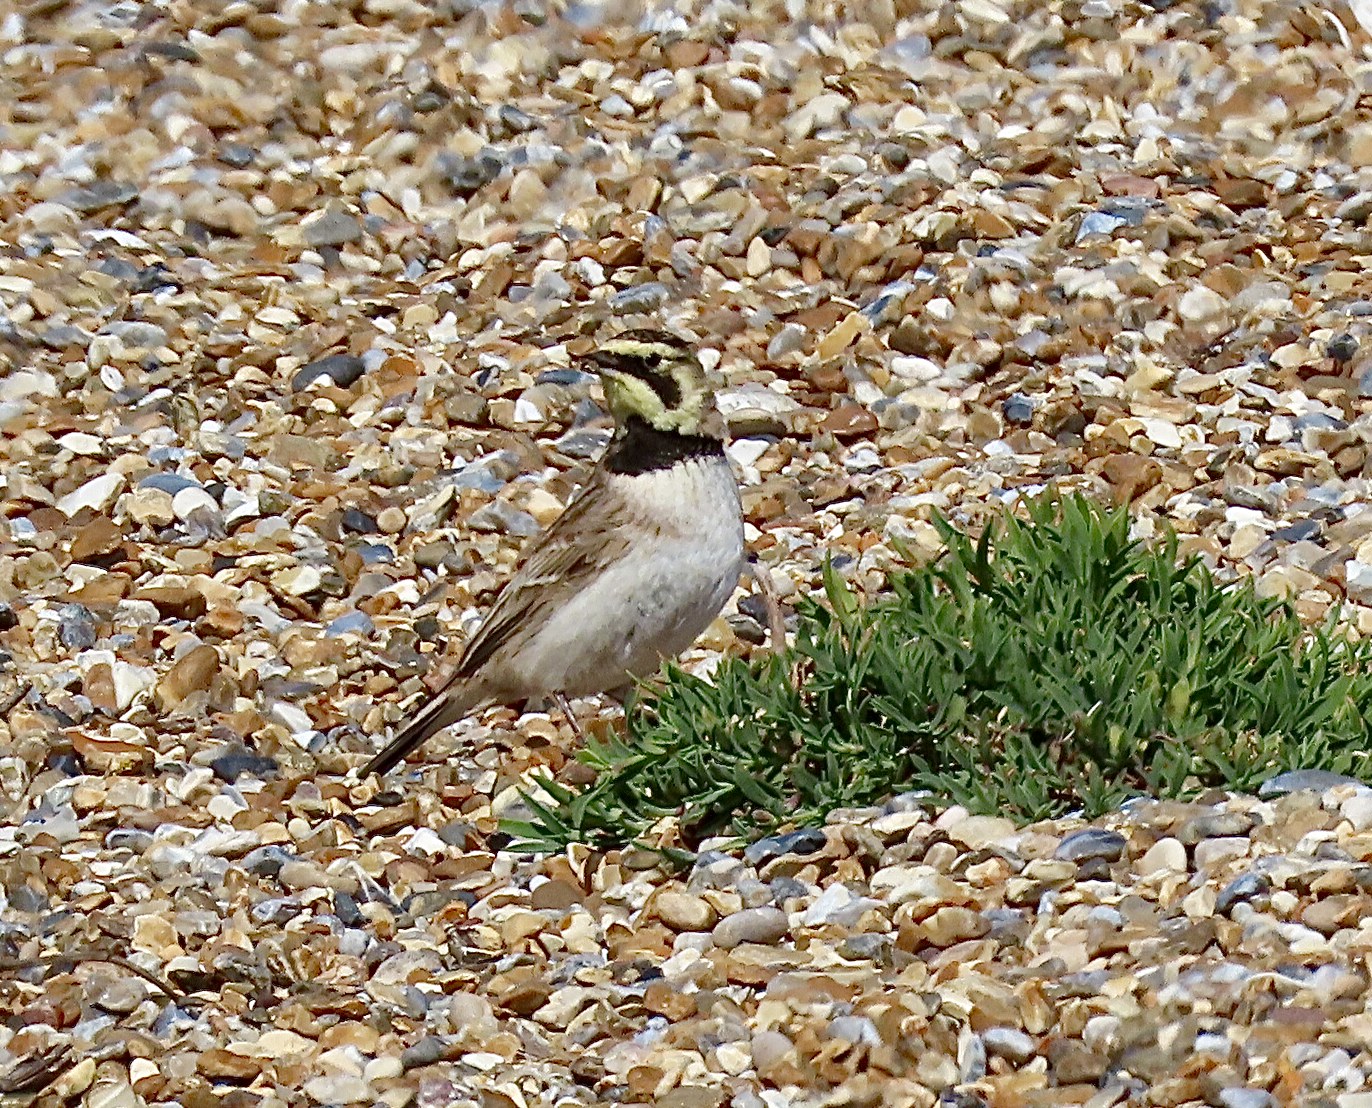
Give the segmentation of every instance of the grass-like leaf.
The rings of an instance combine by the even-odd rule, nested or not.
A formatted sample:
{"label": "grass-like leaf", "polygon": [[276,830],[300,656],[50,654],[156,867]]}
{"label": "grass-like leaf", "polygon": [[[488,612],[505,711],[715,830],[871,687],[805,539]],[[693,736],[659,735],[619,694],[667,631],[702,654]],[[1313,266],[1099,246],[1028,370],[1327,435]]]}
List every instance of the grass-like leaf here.
{"label": "grass-like leaf", "polygon": [[832,566],[824,572],[824,599],[801,602],[794,646],[788,655],[751,662],[728,658],[708,681],[669,665],[662,686],[636,702],[624,737],[592,744],[580,755],[600,776],[580,793],[548,782],[549,803],[530,803],[531,819],[513,830],[528,848],[550,848],[581,840],[603,847],[636,839],[664,817],[675,816],[687,841],[718,833],[749,837],[785,826],[819,822],[834,807],[863,806],[913,788],[978,811],[1035,820],[1078,809],[1094,816],[1137,794],[1181,796],[1218,786],[1247,790],[1283,769],[1316,767],[1365,775],[1372,738],[1372,643],[1350,638],[1333,615],[1317,628],[1305,627],[1290,603],[1257,596],[1250,582],[1224,588],[1198,560],[1178,561],[1174,535],[1150,547],[1131,539],[1128,514],[1081,498],[1047,495],[974,538],[937,519],[948,549],[934,563],[893,574],[888,591],[865,606]]}

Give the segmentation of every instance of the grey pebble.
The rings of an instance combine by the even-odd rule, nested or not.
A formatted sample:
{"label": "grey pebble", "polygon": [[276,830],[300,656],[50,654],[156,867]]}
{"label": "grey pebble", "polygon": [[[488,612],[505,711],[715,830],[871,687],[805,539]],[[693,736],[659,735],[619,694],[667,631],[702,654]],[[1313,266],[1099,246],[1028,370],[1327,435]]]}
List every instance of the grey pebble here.
{"label": "grey pebble", "polygon": [[361,357],[344,353],[334,353],[306,364],[293,375],[291,384],[294,391],[301,391],[321,377],[327,377],[335,384],[345,388],[355,383],[365,372],[365,363]]}
{"label": "grey pebble", "polygon": [[93,615],[83,604],[64,604],[59,611],[59,638],[64,646],[73,651],[81,651],[92,647],[97,639],[95,620]]}
{"label": "grey pebble", "polygon": [[355,610],[346,613],[331,622],[325,630],[326,637],[335,637],[354,632],[369,636],[374,630],[373,620],[364,612]]}
{"label": "grey pebble", "polygon": [[1353,784],[1363,784],[1358,779],[1329,771],[1316,769],[1283,772],[1261,784],[1258,795],[1263,798],[1269,798],[1305,790],[1323,792],[1338,785]]}
{"label": "grey pebble", "polygon": [[572,458],[589,458],[598,456],[603,450],[610,436],[610,432],[602,429],[586,428],[576,428],[559,437],[552,445],[561,453]]}
{"label": "grey pebble", "polygon": [[252,850],[242,859],[241,866],[248,872],[256,876],[274,878],[278,876],[283,866],[298,859],[294,854],[277,845],[267,845]]}
{"label": "grey pebble", "polygon": [[136,854],[141,855],[151,846],[154,840],[152,833],[141,829],[131,828],[114,828],[106,835],[105,842],[106,848],[112,850],[127,849]]}
{"label": "grey pebble", "polygon": [[868,933],[846,936],[838,945],[837,952],[841,957],[851,960],[867,960],[879,963],[888,962],[893,944],[893,939],[888,935]]}
{"label": "grey pebble", "polygon": [[622,311],[649,311],[659,307],[666,302],[670,295],[670,290],[662,282],[649,282],[624,289],[614,295],[611,300],[612,308]]}
{"label": "grey pebble", "polygon": [[148,476],[139,481],[139,488],[150,488],[163,491],[173,496],[184,489],[191,488],[203,488],[199,482],[182,474],[176,473],[157,473]]}
{"label": "grey pebble", "polygon": [[483,151],[472,157],[442,153],[437,160],[437,167],[444,181],[453,192],[464,197],[471,195],[498,177],[502,170],[502,160],[491,151]]}
{"label": "grey pebble", "polygon": [[1013,393],[1002,402],[1002,414],[1006,421],[1018,425],[1026,425],[1032,422],[1035,406],[1034,401],[1020,393]]}
{"label": "grey pebble", "polygon": [[258,754],[244,747],[231,747],[210,762],[210,767],[217,778],[232,785],[242,774],[259,779],[276,776],[279,766],[275,759]]}
{"label": "grey pebble", "polygon": [[1015,1064],[1024,1064],[1035,1054],[1037,1047],[1036,1041],[1024,1031],[1015,1028],[997,1027],[985,1030],[981,1036],[984,1047],[989,1055],[1003,1058]]}
{"label": "grey pebble", "polygon": [[539,533],[541,529],[535,518],[530,514],[519,509],[504,501],[498,500],[482,506],[469,517],[468,524],[474,530],[482,530],[499,532],[521,537],[529,537]]}
{"label": "grey pebble", "polygon": [[402,1051],[400,1058],[402,1066],[408,1070],[433,1064],[445,1059],[450,1047],[450,1039],[442,1036],[427,1036]]}
{"label": "grey pebble", "polygon": [[356,534],[374,534],[379,533],[379,527],[374,516],[356,508],[348,508],[343,511],[340,521],[341,527],[346,531]]}
{"label": "grey pebble", "polygon": [[1215,908],[1217,912],[1223,914],[1229,912],[1236,904],[1250,900],[1265,893],[1270,890],[1270,882],[1260,874],[1246,873],[1229,882],[1217,895]]}
{"label": "grey pebble", "polygon": [[165,346],[168,339],[167,331],[158,325],[143,321],[111,321],[105,325],[101,332],[119,338],[126,346],[150,348]]}
{"label": "grey pebble", "polygon": [[1274,1102],[1271,1094],[1265,1090],[1248,1088],[1228,1088],[1220,1091],[1217,1096],[1218,1102],[1225,1108],[1269,1108]]}
{"label": "grey pebble", "polygon": [[827,843],[827,836],[823,830],[816,828],[807,828],[781,835],[771,836],[758,840],[747,847],[744,853],[745,860],[756,866],[760,866],[771,860],[788,854],[807,855],[822,849]]}
{"label": "grey pebble", "polygon": [[1249,813],[1221,811],[1196,817],[1185,822],[1175,833],[1175,837],[1186,846],[1191,847],[1207,839],[1232,837],[1245,835],[1259,822]]}
{"label": "grey pebble", "polygon": [[341,211],[328,211],[321,217],[303,226],[303,238],[310,247],[339,246],[359,240],[363,233],[363,226],[354,215]]}
{"label": "grey pebble", "polygon": [[866,1017],[849,1015],[837,1017],[830,1022],[827,1029],[827,1037],[867,1046],[882,1046],[882,1040],[880,1034],[872,1020]]}
{"label": "grey pebble", "polygon": [[1127,839],[1118,832],[1096,828],[1087,828],[1068,835],[1059,845],[1053,854],[1056,859],[1077,862],[1098,859],[1110,862],[1118,861],[1122,856],[1127,845]]}
{"label": "grey pebble", "polygon": [[731,949],[743,943],[772,944],[777,942],[786,934],[788,925],[786,914],[773,907],[758,907],[741,910],[721,920],[712,930],[712,937],[716,945],[724,949]]}

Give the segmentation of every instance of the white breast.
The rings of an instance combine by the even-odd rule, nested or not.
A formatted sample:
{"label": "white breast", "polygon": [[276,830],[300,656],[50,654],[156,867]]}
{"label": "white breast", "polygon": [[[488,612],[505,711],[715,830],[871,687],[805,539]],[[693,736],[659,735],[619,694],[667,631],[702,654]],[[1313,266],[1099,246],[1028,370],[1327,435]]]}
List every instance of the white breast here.
{"label": "white breast", "polygon": [[625,499],[643,531],[624,556],[567,602],[550,620],[526,654],[530,670],[570,695],[583,695],[621,686],[629,677],[654,673],[664,657],[673,657],[688,647],[718,614],[738,584],[744,565],[743,529],[736,481],[724,458],[694,460],[660,472],[623,477],[615,491]]}

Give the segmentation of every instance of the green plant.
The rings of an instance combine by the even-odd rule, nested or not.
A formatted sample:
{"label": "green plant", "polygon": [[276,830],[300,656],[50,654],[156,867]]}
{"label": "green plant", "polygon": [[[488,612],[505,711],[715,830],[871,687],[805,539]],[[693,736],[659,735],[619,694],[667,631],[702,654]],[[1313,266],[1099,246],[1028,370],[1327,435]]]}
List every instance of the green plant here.
{"label": "green plant", "polygon": [[1185,796],[1215,785],[1245,791],[1280,769],[1321,767],[1350,774],[1365,770],[1372,730],[1372,643],[1348,637],[1335,614],[1315,629],[1304,626],[1289,603],[1257,596],[1250,583],[1221,586],[1199,560],[1178,561],[1175,536],[1149,547],[1131,539],[1128,512],[1101,508],[1084,498],[1047,496],[1025,503],[1025,519],[1007,517],[974,540],[940,519],[947,552],[933,563],[892,574],[889,591],[864,606],[830,567],[824,579],[827,604],[802,602],[793,650],[757,663],[729,658],[708,681],[669,666],[660,689],[643,692],[622,739],[590,745],[580,756],[599,773],[594,785],[580,792],[546,781],[547,801],[529,798],[533,819],[510,827],[531,848],[577,841],[606,845],[633,840],[666,815],[675,817],[688,840],[721,833],[751,837],[778,827],[816,823],[834,808],[874,804],[901,790],[927,790],[937,802],[959,802],[973,811],[1036,819],[1079,809],[1094,816],[1137,794]]}

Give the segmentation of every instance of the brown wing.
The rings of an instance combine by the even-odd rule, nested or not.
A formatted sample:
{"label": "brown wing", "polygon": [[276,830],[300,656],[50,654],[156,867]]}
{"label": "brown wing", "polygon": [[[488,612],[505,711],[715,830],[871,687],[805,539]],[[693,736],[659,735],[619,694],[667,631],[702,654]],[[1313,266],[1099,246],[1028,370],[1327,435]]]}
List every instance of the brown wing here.
{"label": "brown wing", "polygon": [[597,469],[547,531],[531,540],[520,568],[499,594],[492,608],[465,647],[453,679],[470,679],[499,649],[540,626],[547,608],[561,603],[601,570],[623,555],[628,543],[624,533],[625,505],[608,487],[604,470]]}

